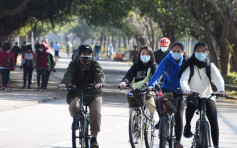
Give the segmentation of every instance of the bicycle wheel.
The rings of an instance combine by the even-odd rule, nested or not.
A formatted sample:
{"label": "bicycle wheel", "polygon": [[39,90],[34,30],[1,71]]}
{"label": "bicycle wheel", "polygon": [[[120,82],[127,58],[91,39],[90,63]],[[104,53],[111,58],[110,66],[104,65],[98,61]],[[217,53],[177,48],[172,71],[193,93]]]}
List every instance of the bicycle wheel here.
{"label": "bicycle wheel", "polygon": [[88,120],[86,124],[85,137],[85,144],[86,148],[90,148],[90,142],[91,138],[90,129],[90,124],[87,123],[89,123]]}
{"label": "bicycle wheel", "polygon": [[200,142],[202,141],[199,140],[200,128],[200,121],[199,118],[196,122],[195,131],[195,133],[192,144],[192,148],[196,148],[200,147]]}
{"label": "bicycle wheel", "polygon": [[[175,122],[174,124],[175,120],[176,119],[172,119],[170,130],[170,134],[169,137],[170,135],[169,144],[169,148],[175,148],[176,139],[175,130]],[[174,117],[175,116],[171,117],[174,118]]]}
{"label": "bicycle wheel", "polygon": [[201,125],[200,133],[201,147],[202,148],[208,148],[209,144],[209,138],[208,135],[209,137],[208,132],[209,128],[208,127],[208,123],[207,122],[203,122]]}
{"label": "bicycle wheel", "polygon": [[167,142],[167,135],[168,137],[167,128],[168,128],[167,125],[167,117],[166,115],[162,115],[160,120],[159,135],[160,142],[159,144],[159,148],[166,148]]}
{"label": "bicycle wheel", "polygon": [[133,110],[130,112],[129,125],[129,140],[132,148],[142,148],[143,140],[143,132],[142,127],[143,129],[143,123],[141,114],[139,110]]}
{"label": "bicycle wheel", "polygon": [[145,124],[144,133],[145,144],[146,148],[152,148],[154,143],[154,132],[155,128],[154,130],[154,125],[153,121],[146,120]]}
{"label": "bicycle wheel", "polygon": [[[73,121],[72,126],[72,147],[75,148],[76,148],[76,145],[78,144],[76,144],[79,137],[79,133],[77,129],[77,125],[78,127],[77,123],[74,123]],[[77,136],[77,134],[78,134],[78,135]]]}

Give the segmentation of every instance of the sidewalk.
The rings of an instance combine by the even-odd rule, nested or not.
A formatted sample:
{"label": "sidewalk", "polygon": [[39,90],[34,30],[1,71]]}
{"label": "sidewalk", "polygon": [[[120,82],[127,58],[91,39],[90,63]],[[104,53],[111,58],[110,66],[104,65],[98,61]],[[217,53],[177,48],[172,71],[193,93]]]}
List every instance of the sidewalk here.
{"label": "sidewalk", "polygon": [[4,91],[0,90],[0,111],[4,111],[6,110],[18,108],[35,104],[42,102],[44,102],[60,98],[66,95],[66,91],[61,91],[57,89],[60,80],[57,79],[52,72],[49,79],[48,88],[46,91],[38,91],[36,90],[37,86],[36,77],[36,71],[34,70],[33,74],[34,80],[32,86],[31,84],[31,89],[22,89],[23,83],[23,71],[18,67],[17,66],[15,71],[11,72],[11,88],[7,88],[7,91]]}

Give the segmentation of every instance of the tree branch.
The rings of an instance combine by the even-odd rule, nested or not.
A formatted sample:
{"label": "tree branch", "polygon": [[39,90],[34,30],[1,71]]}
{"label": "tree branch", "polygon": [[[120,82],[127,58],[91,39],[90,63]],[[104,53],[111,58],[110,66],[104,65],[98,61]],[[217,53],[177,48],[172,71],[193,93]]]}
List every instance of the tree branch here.
{"label": "tree branch", "polygon": [[25,9],[27,5],[30,0],[24,0],[19,6],[13,9],[9,10],[7,10],[0,12],[0,18],[6,17],[9,16],[15,15],[19,13]]}

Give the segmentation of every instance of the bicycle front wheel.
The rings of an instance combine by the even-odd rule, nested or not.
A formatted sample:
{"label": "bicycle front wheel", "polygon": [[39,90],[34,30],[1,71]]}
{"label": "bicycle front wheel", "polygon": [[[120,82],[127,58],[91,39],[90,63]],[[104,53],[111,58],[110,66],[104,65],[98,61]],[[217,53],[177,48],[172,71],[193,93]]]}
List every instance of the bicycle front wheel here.
{"label": "bicycle front wheel", "polygon": [[167,144],[167,139],[168,135],[167,130],[168,126],[167,128],[167,117],[166,115],[162,115],[160,120],[159,135],[160,142],[159,144],[159,148],[166,148]]}
{"label": "bicycle front wheel", "polygon": [[201,125],[200,133],[199,137],[200,135],[201,144],[201,148],[208,148],[209,144],[209,139],[208,130],[209,132],[208,123],[207,122],[203,122]]}
{"label": "bicycle front wheel", "polygon": [[154,130],[154,125],[153,121],[146,120],[144,132],[144,136],[146,148],[152,148],[154,143],[154,132],[155,128]]}
{"label": "bicycle front wheel", "polygon": [[143,123],[141,113],[139,110],[132,110],[130,111],[129,126],[129,140],[132,148],[142,148],[143,140]]}

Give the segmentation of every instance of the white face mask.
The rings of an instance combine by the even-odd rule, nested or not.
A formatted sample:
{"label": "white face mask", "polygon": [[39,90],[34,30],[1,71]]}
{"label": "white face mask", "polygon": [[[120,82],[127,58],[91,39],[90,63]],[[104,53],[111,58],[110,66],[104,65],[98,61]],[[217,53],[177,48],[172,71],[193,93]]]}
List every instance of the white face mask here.
{"label": "white face mask", "polygon": [[40,48],[39,51],[42,52],[43,50],[44,49]]}
{"label": "white face mask", "polygon": [[168,47],[161,47],[162,52],[166,52],[168,49]]}
{"label": "white face mask", "polygon": [[5,51],[8,53],[10,53],[10,50]]}

